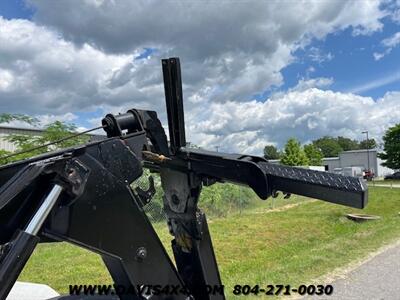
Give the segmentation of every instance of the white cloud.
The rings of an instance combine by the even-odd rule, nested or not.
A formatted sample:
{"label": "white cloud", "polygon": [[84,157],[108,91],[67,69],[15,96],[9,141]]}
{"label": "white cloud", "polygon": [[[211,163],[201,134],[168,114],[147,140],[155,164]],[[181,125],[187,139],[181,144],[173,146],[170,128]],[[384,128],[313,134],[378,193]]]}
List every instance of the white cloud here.
{"label": "white cloud", "polygon": [[398,0],[394,1],[388,2],[388,9],[390,12],[389,14],[391,18],[391,20],[395,22],[396,23],[400,23],[400,1]]}
{"label": "white cloud", "polygon": [[[311,38],[323,38],[329,33],[350,27],[362,34],[381,29],[380,19],[384,15],[377,2],[369,2],[362,5],[352,2],[309,2],[306,6],[300,3],[258,2],[209,2],[205,5],[194,2],[185,3],[173,2],[135,2],[89,1],[79,2],[79,10],[75,1],[31,1],[35,7],[34,23],[27,20],[12,20],[0,19],[0,95],[3,100],[0,106],[1,110],[47,113],[95,108],[99,106],[116,107],[138,105],[147,108],[160,106],[163,96],[159,58],[175,54],[182,58],[185,93],[190,103],[198,103],[211,98],[215,101],[235,100],[242,101],[273,86],[280,86],[283,80],[280,71],[293,61],[293,50],[308,44]],[[146,46],[158,49],[149,59],[134,60]]]}
{"label": "white cloud", "polygon": [[69,112],[69,113],[58,115],[47,114],[43,115],[36,115],[35,117],[38,121],[39,119],[39,124],[30,124],[22,121],[16,120],[12,120],[11,122],[5,123],[0,123],[1,126],[9,127],[28,128],[42,128],[51,123],[58,121],[70,123],[75,121],[78,117],[74,114]]}
{"label": "white cloud", "polygon": [[[136,66],[137,62],[127,61],[122,65],[114,66],[115,70],[106,85],[101,78],[94,79],[84,95],[93,94],[96,99],[95,104],[108,102],[127,103],[129,99],[138,99],[140,105],[159,103],[155,99],[162,96],[161,76],[159,70],[159,58],[169,56],[178,56],[182,58],[185,95],[191,105],[211,98],[215,101],[245,101],[254,94],[261,93],[274,86],[280,86],[283,82],[281,71],[294,60],[293,53],[296,49],[307,46],[313,38],[322,39],[331,33],[348,28],[352,29],[354,34],[369,34],[382,28],[381,18],[386,15],[378,1],[361,2],[357,1],[310,1],[306,4],[297,2],[243,1],[178,2],[160,1],[162,2],[108,1],[88,0],[77,3],[73,1],[30,1],[35,8],[34,22],[52,28],[61,34],[63,43],[75,43],[77,51],[82,47],[97,49],[106,55],[131,55],[149,47],[158,49],[145,63],[146,67]],[[316,61],[320,61],[332,59],[332,53],[311,53]],[[112,62],[103,62],[101,70],[104,74],[106,67]],[[80,106],[88,106],[86,97]]]}
{"label": "white cloud", "polygon": [[[132,97],[141,95],[143,80],[133,81],[121,87],[108,87],[115,75],[128,66],[135,70],[148,63],[144,60],[132,61],[135,54],[127,55],[120,55],[107,54],[87,44],[77,48],[73,43],[64,40],[55,32],[26,20],[7,20],[0,17],[0,110],[10,112],[21,112],[38,114],[45,113],[54,113],[59,114],[66,111],[95,108],[104,104],[113,105],[122,105],[128,101],[132,101]],[[142,97],[144,101],[149,98]]]}
{"label": "white cloud", "polygon": [[393,12],[392,16],[392,20],[397,23],[400,23],[400,9],[398,9],[394,12]]}
{"label": "white cloud", "polygon": [[258,49],[269,52],[274,51],[279,43],[290,43],[305,35],[321,38],[334,30],[352,27],[355,34],[368,34],[381,29],[383,25],[379,20],[388,13],[380,9],[380,1],[370,1],[363,3],[356,1],[309,1],[305,4],[297,2],[290,3],[263,1],[227,1],[189,2],[167,1],[158,2],[110,1],[87,0],[79,3],[79,10],[73,1],[31,0],[32,5],[36,7],[35,21],[59,29],[68,38],[78,43],[92,43],[110,52],[127,52],[140,46],[147,47],[154,45],[167,45],[185,52],[189,50],[192,58],[216,56],[223,52],[230,52],[236,48],[244,51]]}
{"label": "white cloud", "polygon": [[371,136],[379,140],[386,129],[390,126],[400,121],[400,92],[392,92],[377,100],[348,93],[342,93],[314,88],[310,88],[305,90],[291,91],[283,95],[269,99],[264,102],[254,100],[244,103],[229,102],[224,104],[214,103],[202,112],[207,118],[195,113],[189,115],[188,124],[189,139],[194,143],[203,147],[211,149],[218,145],[222,151],[261,154],[263,148],[266,144],[276,142],[281,148],[288,138],[296,137],[303,142],[307,142],[319,137],[326,135],[336,136],[340,135],[358,139],[363,138],[361,131],[368,129]]}
{"label": "white cloud", "polygon": [[12,84],[14,80],[14,78],[11,72],[7,70],[4,70],[0,69],[0,91],[7,91]]}
{"label": "white cloud", "polygon": [[330,52],[325,53],[319,48],[315,47],[311,47],[308,51],[308,55],[311,60],[311,61],[316,62],[320,64],[323,62],[332,60],[334,57],[334,55]]}
{"label": "white cloud", "polygon": [[387,49],[386,51],[382,52],[375,52],[374,51],[373,56],[376,61],[378,61],[383,58],[383,57],[391,52],[391,50]]}
{"label": "white cloud", "polygon": [[45,126],[56,121],[68,122],[72,122],[76,121],[78,117],[74,114],[69,112],[70,113],[68,113],[61,115],[40,115],[36,117],[39,119],[42,126]]}
{"label": "white cloud", "polygon": [[[0,19],[0,111],[27,113],[35,115],[61,115],[72,112],[103,109],[114,113],[133,107],[158,110],[165,124],[164,96],[160,64],[160,57],[181,56],[188,132],[194,143],[210,146],[219,145],[227,150],[258,152],[265,142],[281,142],[289,136],[294,134],[304,141],[315,133],[323,133],[324,124],[330,124],[332,132],[347,131],[351,134],[359,124],[334,122],[338,117],[345,118],[340,108],[351,114],[350,109],[358,109],[347,105],[361,100],[370,103],[372,99],[320,90],[332,82],[330,78],[302,79],[297,87],[285,94],[277,95],[265,102],[249,101],[251,96],[283,83],[282,70],[294,61],[293,52],[309,45],[313,39],[323,39],[329,34],[346,29],[352,30],[354,35],[369,34],[381,30],[383,25],[381,19],[388,14],[381,9],[379,1],[343,1],[275,2],[267,1],[153,2],[85,0],[86,1],[31,1],[35,7],[33,21]],[[313,58],[318,62],[333,58],[332,54],[315,51]],[[157,49],[149,58],[134,60],[148,47]],[[322,113],[326,109],[331,113]]]}
{"label": "white cloud", "polygon": [[349,90],[349,92],[354,93],[361,93],[380,87],[390,84],[397,81],[400,81],[400,72],[396,72],[385,76],[362,84],[358,86],[354,87]]}
{"label": "white cloud", "polygon": [[373,53],[374,59],[378,61],[379,60],[383,58],[385,56],[391,53],[392,49],[396,47],[396,46],[400,44],[400,32],[398,32],[387,38],[382,40],[381,43],[386,49],[382,52],[377,52]]}
{"label": "white cloud", "polygon": [[334,83],[333,78],[319,77],[318,78],[314,78],[306,79],[303,78],[299,80],[298,84],[294,87],[289,90],[291,91],[301,91],[306,90],[313,87],[318,88],[323,88],[328,87]]}
{"label": "white cloud", "polygon": [[390,48],[396,47],[399,43],[400,45],[400,32],[397,32],[390,37],[383,40],[382,39],[382,44],[387,47],[392,47]]}

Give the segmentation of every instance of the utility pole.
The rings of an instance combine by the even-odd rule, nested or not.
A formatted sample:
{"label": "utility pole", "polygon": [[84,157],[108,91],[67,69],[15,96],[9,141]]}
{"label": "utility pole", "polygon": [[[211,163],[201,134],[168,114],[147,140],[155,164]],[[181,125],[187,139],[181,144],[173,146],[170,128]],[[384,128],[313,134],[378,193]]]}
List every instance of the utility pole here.
{"label": "utility pole", "polygon": [[367,146],[367,153],[368,169],[368,176],[369,178],[371,174],[370,169],[370,164],[369,149],[369,140],[368,131],[364,131],[361,133],[366,134]]}

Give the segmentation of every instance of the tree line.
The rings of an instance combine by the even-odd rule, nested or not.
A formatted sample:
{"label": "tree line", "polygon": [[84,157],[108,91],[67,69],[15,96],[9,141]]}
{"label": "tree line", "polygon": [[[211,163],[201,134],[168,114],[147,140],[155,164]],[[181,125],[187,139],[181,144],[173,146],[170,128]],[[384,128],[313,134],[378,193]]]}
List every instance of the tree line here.
{"label": "tree line", "polygon": [[[340,151],[376,147],[376,140],[370,139],[368,145],[365,140],[360,142],[342,137],[323,137],[303,146],[294,137],[288,140],[283,150],[279,151],[274,145],[267,145],[264,150],[264,156],[268,159],[281,159],[282,164],[295,166],[314,165],[321,165],[323,157],[337,156]],[[204,188],[199,202],[200,206],[208,215],[222,217],[230,212],[241,211],[252,205],[257,198],[251,189],[230,184],[217,184]],[[17,120],[42,129],[41,135],[12,134],[3,138],[13,143],[16,147],[15,153],[34,148],[67,137],[76,132],[77,126],[67,122],[56,121],[45,126],[41,126],[40,121],[29,116],[17,114],[0,114],[0,123],[6,123]],[[388,129],[383,139],[383,153],[380,154],[381,158],[386,160],[385,166],[394,169],[400,169],[400,124]],[[89,135],[82,135],[48,147],[41,148],[5,159],[3,157],[12,153],[0,149],[0,165],[41,154],[50,151],[78,145],[89,141]],[[156,194],[152,200],[150,209],[147,213],[153,221],[162,221],[164,216],[163,197],[159,175],[152,174],[155,180]],[[147,172],[145,177],[151,174]]]}
{"label": "tree line", "polygon": [[[12,114],[4,113],[0,115],[0,124],[15,121],[19,121],[27,124],[34,128],[40,128],[43,132],[39,135],[17,134],[11,134],[2,138],[9,142],[14,144],[17,149],[13,152],[0,149],[0,165],[16,161],[59,149],[71,147],[88,142],[91,136],[87,135],[83,135],[69,139],[47,147],[40,147],[46,144],[65,138],[75,133],[76,133],[77,126],[72,123],[68,123],[60,121],[56,121],[41,127],[41,122],[36,118],[21,114]],[[20,152],[24,152],[11,157],[3,159],[2,158],[11,154],[15,154]],[[34,151],[25,152],[26,150],[35,149]]]}
{"label": "tree line", "polygon": [[312,143],[304,146],[302,146],[298,140],[294,138],[290,138],[287,142],[283,150],[284,151],[279,151],[275,146],[271,145],[265,146],[264,151],[264,156],[267,160],[271,160],[280,159],[281,164],[292,166],[304,166],[311,165],[318,166],[322,164],[323,153],[322,153],[321,149],[316,146]]}
{"label": "tree line", "polygon": [[[303,146],[296,138],[290,138],[286,143],[284,149],[280,150],[275,145],[266,145],[264,149],[264,157],[268,160],[280,159],[280,162],[285,165],[296,166],[305,166],[309,165],[320,166],[323,158],[330,157],[337,157],[341,151],[345,151],[376,148],[377,144],[375,139],[371,139],[359,141],[341,136],[335,137],[325,136],[315,140],[310,143]],[[395,170],[400,169],[400,123],[392,127],[388,128],[383,137],[383,151],[377,155],[384,160],[383,165]]]}
{"label": "tree line", "polygon": [[[336,137],[325,136],[321,138],[314,140],[309,144],[302,146],[299,141],[294,138],[290,138],[287,142],[283,150],[279,150],[273,145],[266,145],[264,149],[264,157],[268,160],[277,159],[281,159],[281,163],[294,166],[307,165],[321,165],[323,157],[336,157],[340,152],[345,151],[363,149],[371,149],[377,147],[376,139],[371,139],[359,141],[340,136]],[[77,127],[75,124],[57,121],[42,127],[39,119],[33,117],[21,114],[12,114],[4,113],[0,115],[0,123],[8,123],[12,121],[20,121],[43,130],[42,134],[37,136],[33,135],[15,134],[4,137],[3,138],[13,143],[16,147],[16,152],[20,152],[29,149],[35,148],[44,144],[67,137],[76,131]],[[383,138],[383,152],[378,156],[386,161],[384,165],[395,170],[400,169],[400,123],[392,127],[388,128]],[[89,135],[83,135],[62,142],[56,145],[42,148],[5,159],[1,158],[11,153],[0,149],[0,165],[44,153],[50,151],[73,146],[87,142],[89,139]]]}

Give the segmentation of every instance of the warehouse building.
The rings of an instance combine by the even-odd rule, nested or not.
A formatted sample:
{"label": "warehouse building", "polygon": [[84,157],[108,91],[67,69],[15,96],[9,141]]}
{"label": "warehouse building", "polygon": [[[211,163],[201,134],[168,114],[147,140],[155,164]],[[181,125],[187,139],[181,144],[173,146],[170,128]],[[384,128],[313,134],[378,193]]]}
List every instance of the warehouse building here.
{"label": "warehouse building", "polygon": [[[307,168],[318,170],[324,170],[328,172],[337,173],[339,174],[350,175],[341,171],[351,168],[354,169],[359,169],[361,173],[369,168],[373,173],[375,177],[381,178],[385,176],[394,172],[392,169],[382,166],[383,161],[378,157],[378,149],[362,149],[358,150],[345,151],[341,152],[338,157],[333,157],[323,158],[322,163],[322,167],[316,166],[311,166]],[[267,160],[271,163],[276,164],[280,164],[280,160]],[[350,176],[356,176],[355,174]]]}
{"label": "warehouse building", "polygon": [[378,149],[362,149],[358,150],[345,151],[341,152],[338,157],[334,157],[324,158],[322,164],[327,172],[334,172],[335,170],[347,168],[352,167],[358,167],[365,171],[369,169],[374,173],[375,177],[384,177],[385,175],[392,174],[393,170],[389,168],[382,166],[382,160],[378,156]]}
{"label": "warehouse building", "polygon": [[[6,140],[4,137],[14,134],[24,135],[39,136],[42,134],[43,130],[39,129],[31,128],[21,128],[4,126],[0,126],[0,150],[4,150],[12,152],[16,150],[16,145]],[[90,136],[90,140],[92,141],[104,139],[105,137],[104,135],[88,134]]]}

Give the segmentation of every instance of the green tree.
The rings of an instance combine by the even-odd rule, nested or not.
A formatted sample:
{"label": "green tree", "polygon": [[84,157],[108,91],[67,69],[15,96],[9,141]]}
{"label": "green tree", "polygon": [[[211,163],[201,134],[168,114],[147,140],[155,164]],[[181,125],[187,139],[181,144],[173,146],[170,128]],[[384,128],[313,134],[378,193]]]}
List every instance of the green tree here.
{"label": "green tree", "polygon": [[280,154],[278,150],[275,146],[271,145],[266,145],[264,148],[264,158],[268,159],[266,160],[278,159],[280,158]]}
{"label": "green tree", "polygon": [[21,121],[31,125],[33,125],[35,126],[39,124],[39,120],[37,118],[22,114],[15,114],[5,113],[1,113],[0,116],[0,123],[8,123],[12,121]]}
{"label": "green tree", "polygon": [[284,152],[281,159],[281,163],[285,165],[294,166],[301,166],[308,165],[309,161],[304,151],[301,146],[299,141],[294,138],[290,138],[287,142],[284,149]]}
{"label": "green tree", "polygon": [[[11,152],[4,150],[0,149],[0,157],[1,157],[11,154]],[[2,163],[0,159],[0,161],[0,166]]]}
{"label": "green tree", "polygon": [[360,144],[360,149],[373,149],[377,147],[377,143],[376,143],[375,139],[371,138],[373,139],[368,139],[368,142],[366,139],[361,141]]}
{"label": "green tree", "polygon": [[360,148],[358,141],[350,139],[351,138],[341,137],[343,136],[338,136],[337,139],[337,141],[340,146],[343,150],[343,151],[356,150]]}
{"label": "green tree", "polygon": [[323,155],[320,149],[319,149],[313,144],[309,144],[304,146],[304,151],[309,161],[309,164],[314,166],[318,166],[322,165],[322,161]]}
{"label": "green tree", "polygon": [[323,156],[326,157],[333,157],[338,156],[339,153],[343,151],[343,149],[338,142],[338,140],[332,137],[326,136],[324,137],[313,141],[314,146],[322,151]]}
{"label": "green tree", "polygon": [[[76,132],[76,125],[58,121],[52,123],[45,126],[42,134],[35,135],[19,134],[13,134],[2,138],[8,141],[15,144],[17,148],[15,152],[20,152],[39,147],[69,136]],[[76,137],[61,142],[54,145],[47,146],[24,153],[18,154],[10,158],[2,159],[1,158],[12,153],[7,153],[3,151],[3,154],[0,154],[0,164],[3,164],[18,160],[27,158],[50,151],[73,146],[89,141],[89,135],[84,135]],[[9,122],[15,120],[22,121],[36,127],[40,127],[40,122],[35,118],[23,115],[1,114],[0,117],[0,123]]]}
{"label": "green tree", "polygon": [[384,152],[379,154],[379,157],[386,161],[382,165],[395,170],[400,169],[400,123],[394,126],[389,128],[385,133],[383,137],[384,145]]}

